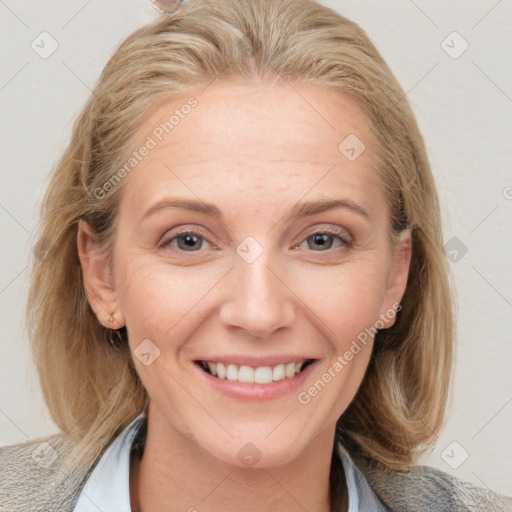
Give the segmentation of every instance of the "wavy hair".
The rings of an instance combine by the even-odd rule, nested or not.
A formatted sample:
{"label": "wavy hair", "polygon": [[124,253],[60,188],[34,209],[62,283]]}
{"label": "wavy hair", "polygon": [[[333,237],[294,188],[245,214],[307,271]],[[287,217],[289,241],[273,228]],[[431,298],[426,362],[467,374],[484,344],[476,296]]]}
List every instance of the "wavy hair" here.
{"label": "wavy hair", "polygon": [[336,437],[387,471],[401,471],[416,463],[420,455],[432,447],[443,425],[451,391],[455,333],[455,303],[451,272],[444,253],[439,201],[423,140],[403,89],[365,32],[358,25],[330,9],[311,0],[195,0],[179,17],[160,19],[135,31],[115,50],[73,126],[70,142],[52,172],[41,206],[35,239],[36,252],[32,262],[26,313],[26,327],[45,402],[53,420],[73,443],[68,462],[70,472],[87,471],[117,433],[142,411],[149,398],[134,368],[125,327],[115,332],[119,342],[114,345],[107,341],[111,332],[100,324],[86,298],[77,246],[78,223],[82,219],[90,221],[106,250],[110,248],[116,232],[116,218],[122,183],[103,197],[96,193],[123,164],[123,157],[136,131],[151,110],[172,99],[184,96],[217,79],[264,83],[284,79],[290,84],[312,83],[335,87],[360,105],[372,123],[379,148],[375,164],[390,212],[390,239],[409,228],[412,239],[412,259],[401,310],[393,327],[377,332],[371,360],[357,394],[338,422]]}

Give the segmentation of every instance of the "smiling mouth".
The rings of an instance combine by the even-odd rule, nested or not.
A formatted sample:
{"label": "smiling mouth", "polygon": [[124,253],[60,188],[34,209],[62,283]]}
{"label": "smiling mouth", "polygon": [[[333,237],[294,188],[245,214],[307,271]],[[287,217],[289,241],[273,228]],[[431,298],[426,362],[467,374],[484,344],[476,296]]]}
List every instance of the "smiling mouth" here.
{"label": "smiling mouth", "polygon": [[273,366],[264,366],[254,367],[246,365],[238,365],[220,362],[196,361],[200,368],[208,374],[221,380],[226,380],[236,382],[251,384],[269,384],[286,379],[292,379],[297,375],[304,371],[307,367],[315,361],[313,358],[300,361],[288,363],[283,363]]}

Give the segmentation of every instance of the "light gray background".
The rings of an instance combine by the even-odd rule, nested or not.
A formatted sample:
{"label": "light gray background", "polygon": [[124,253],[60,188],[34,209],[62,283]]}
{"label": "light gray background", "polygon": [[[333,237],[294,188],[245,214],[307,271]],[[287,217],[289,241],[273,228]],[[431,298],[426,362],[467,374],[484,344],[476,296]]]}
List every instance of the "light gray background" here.
{"label": "light gray background", "polygon": [[[445,225],[445,241],[452,256],[459,303],[459,340],[454,405],[449,422],[426,463],[470,481],[512,496],[512,333],[512,181],[510,144],[512,140],[512,44],[512,5],[510,1],[382,0],[323,1],[360,24],[370,35],[408,93],[425,138],[440,194]],[[29,363],[27,343],[20,330],[26,291],[27,262],[30,249],[28,238],[49,172],[69,140],[71,125],[113,50],[132,31],[157,16],[146,0],[73,0],[48,2],[0,0],[0,103],[1,107],[0,140],[2,158],[0,199],[1,253],[0,283],[1,343],[0,445],[13,444],[57,431],[43,404],[37,379]],[[42,46],[40,33],[46,31],[59,43],[56,51],[44,60],[31,47],[32,41]],[[462,257],[461,243],[468,249]],[[470,47],[456,58],[466,44]]]}

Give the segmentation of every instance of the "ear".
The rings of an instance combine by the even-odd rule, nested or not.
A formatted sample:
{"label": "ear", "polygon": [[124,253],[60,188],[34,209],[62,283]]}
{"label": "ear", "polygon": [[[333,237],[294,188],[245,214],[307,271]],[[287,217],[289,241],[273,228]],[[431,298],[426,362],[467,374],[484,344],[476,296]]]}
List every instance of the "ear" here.
{"label": "ear", "polygon": [[379,319],[384,323],[383,329],[391,327],[396,322],[396,311],[402,308],[397,309],[406,289],[410,265],[412,250],[411,230],[410,228],[401,232],[395,246],[394,250],[392,264],[386,279],[386,288]]}
{"label": "ear", "polygon": [[[77,242],[79,258],[81,263],[85,292],[89,303],[101,324],[111,329],[118,329],[124,326],[125,322],[124,316],[117,301],[111,262],[111,255],[105,249],[100,247],[96,234],[88,222],[80,219],[77,234]],[[114,315],[113,321],[111,315]]]}

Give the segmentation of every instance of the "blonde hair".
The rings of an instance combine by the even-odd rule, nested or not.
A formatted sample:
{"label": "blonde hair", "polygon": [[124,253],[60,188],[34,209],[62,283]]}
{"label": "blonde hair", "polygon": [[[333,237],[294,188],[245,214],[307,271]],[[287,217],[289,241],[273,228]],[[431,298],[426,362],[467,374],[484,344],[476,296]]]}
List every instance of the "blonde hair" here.
{"label": "blonde hair", "polygon": [[122,182],[102,198],[95,194],[123,164],[123,157],[132,137],[149,112],[163,102],[188,94],[216,79],[236,79],[248,82],[284,79],[290,82],[330,85],[357,101],[373,124],[373,130],[380,147],[376,162],[391,216],[390,232],[393,237],[405,229],[411,229],[412,255],[409,277],[401,310],[393,326],[376,334],[374,351],[358,393],[338,422],[337,437],[383,468],[396,471],[408,468],[433,444],[443,424],[451,386],[454,345],[454,299],[450,271],[443,249],[441,220],[437,194],[421,134],[402,88],[364,31],[354,23],[326,7],[309,0],[220,0],[189,2],[186,12],[177,19],[161,19],[132,33],[113,54],[74,126],[70,142],[52,174],[41,207],[36,256],[31,265],[31,279],[26,313],[28,333],[46,404],[55,423],[74,443],[68,460],[70,471],[87,470],[118,432],[142,411],[149,398],[135,370],[127,341],[126,327],[118,331],[120,343],[115,347],[106,340],[107,329],[102,326],[90,307],[85,294],[77,248],[77,229],[80,218],[89,221],[108,250],[115,236],[116,216]]}

